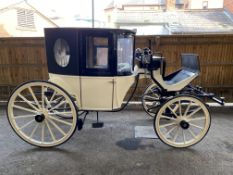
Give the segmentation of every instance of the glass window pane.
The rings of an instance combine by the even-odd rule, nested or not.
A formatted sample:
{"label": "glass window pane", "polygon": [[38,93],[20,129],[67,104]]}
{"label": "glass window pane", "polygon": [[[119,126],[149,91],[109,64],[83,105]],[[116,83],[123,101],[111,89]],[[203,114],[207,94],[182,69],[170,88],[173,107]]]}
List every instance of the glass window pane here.
{"label": "glass window pane", "polygon": [[128,74],[132,74],[133,70],[132,65],[133,67],[133,44],[134,42],[133,37],[124,38],[122,37],[123,38],[118,38],[117,51],[118,60],[118,64],[117,68],[118,70],[118,74],[123,75]]}
{"label": "glass window pane", "polygon": [[97,59],[96,63],[96,67],[101,68],[108,68],[108,48],[101,47],[97,47],[96,58],[97,58],[96,61]]}
{"label": "glass window pane", "polygon": [[87,53],[86,68],[103,69],[107,69],[108,67],[108,38],[100,37],[95,37],[89,36],[87,40]]}

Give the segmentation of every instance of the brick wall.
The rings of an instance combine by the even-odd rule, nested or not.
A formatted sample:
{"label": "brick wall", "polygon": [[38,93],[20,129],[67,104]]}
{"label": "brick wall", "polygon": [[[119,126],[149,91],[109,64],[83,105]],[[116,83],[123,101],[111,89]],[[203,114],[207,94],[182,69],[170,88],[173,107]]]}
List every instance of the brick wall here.
{"label": "brick wall", "polygon": [[166,6],[167,10],[170,10],[175,9],[176,0],[167,0],[167,2]]}
{"label": "brick wall", "polygon": [[224,0],[224,8],[226,9],[233,14],[233,0]]}

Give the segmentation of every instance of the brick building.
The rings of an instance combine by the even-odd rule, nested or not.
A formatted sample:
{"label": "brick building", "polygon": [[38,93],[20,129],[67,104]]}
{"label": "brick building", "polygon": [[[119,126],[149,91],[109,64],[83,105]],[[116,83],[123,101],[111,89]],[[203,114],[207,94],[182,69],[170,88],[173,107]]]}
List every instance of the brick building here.
{"label": "brick building", "polygon": [[224,8],[229,12],[233,14],[233,0],[224,0]]}
{"label": "brick building", "polygon": [[[191,34],[210,33],[214,34],[219,33],[233,33],[233,17],[223,8],[224,0],[132,0],[124,1],[122,4],[115,0],[105,8],[105,15],[106,13],[108,27],[121,28],[133,29],[137,29],[137,33],[140,35],[169,34]],[[232,2],[233,0],[227,0]]]}

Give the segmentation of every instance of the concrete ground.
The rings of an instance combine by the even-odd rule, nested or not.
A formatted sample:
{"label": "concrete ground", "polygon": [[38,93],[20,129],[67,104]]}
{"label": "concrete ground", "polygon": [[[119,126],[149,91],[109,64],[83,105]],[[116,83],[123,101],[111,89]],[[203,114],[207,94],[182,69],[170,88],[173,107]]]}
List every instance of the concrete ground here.
{"label": "concrete ground", "polygon": [[210,174],[217,175],[224,174],[229,175],[233,174],[233,108],[219,108],[211,109],[212,117],[212,125],[208,134],[201,143],[186,149],[177,149],[167,146],[158,139],[134,139],[134,126],[152,125],[152,120],[141,110],[125,110],[121,112],[111,113],[100,113],[100,119],[105,122],[104,128],[98,129],[91,128],[91,124],[95,119],[94,113],[87,117],[87,121],[82,131],[77,131],[69,141],[62,145],[56,148],[44,149],[34,147],[21,140],[12,130],[7,120],[4,108],[0,108],[0,174],[14,175],[27,174],[43,174],[70,175],[74,174],[83,175],[105,175],[120,174],[129,175],[133,174],[142,175],[155,175],[159,174],[174,175],[187,175],[198,174],[203,175]]}

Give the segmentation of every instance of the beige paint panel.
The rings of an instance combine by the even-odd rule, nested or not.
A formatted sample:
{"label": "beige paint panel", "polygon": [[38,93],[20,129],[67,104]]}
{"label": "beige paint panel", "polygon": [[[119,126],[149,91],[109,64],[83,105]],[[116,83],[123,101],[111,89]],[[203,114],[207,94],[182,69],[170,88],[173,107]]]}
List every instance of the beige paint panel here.
{"label": "beige paint panel", "polygon": [[[49,81],[54,83],[61,87],[68,92],[68,93],[76,98],[76,102],[78,109],[83,110],[106,110],[111,111],[111,110],[120,108],[123,102],[125,96],[129,89],[135,81],[135,75],[130,76],[110,77],[90,77],[82,76],[84,77],[76,76],[72,76],[53,74],[49,73]],[[114,95],[113,100],[112,97],[113,93]]]}
{"label": "beige paint panel", "polygon": [[130,87],[132,86],[135,81],[135,79],[136,75],[131,75],[133,76],[126,76],[114,77],[115,86],[114,87],[114,95],[113,108],[115,109],[120,108],[123,102],[125,96]]}
{"label": "beige paint panel", "polygon": [[84,110],[112,110],[113,102],[112,96],[113,94],[113,77],[86,77],[84,76],[79,78],[81,78],[81,108]]}
{"label": "beige paint panel", "polygon": [[78,107],[79,110],[81,106],[80,95],[80,77],[78,76],[70,76],[57,74],[53,74],[49,73],[49,81],[56,84],[61,87],[69,93],[70,95],[75,97],[76,99],[76,103]]}

